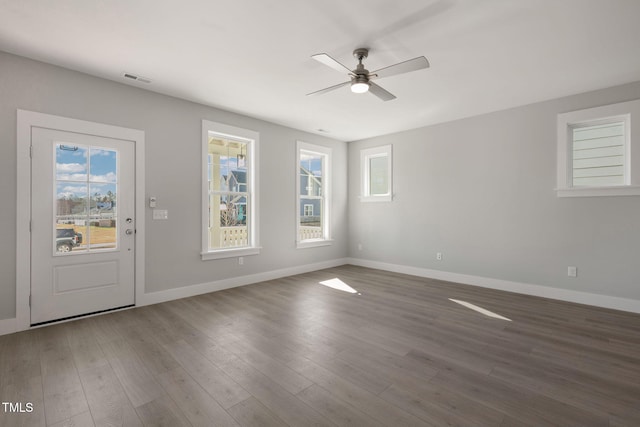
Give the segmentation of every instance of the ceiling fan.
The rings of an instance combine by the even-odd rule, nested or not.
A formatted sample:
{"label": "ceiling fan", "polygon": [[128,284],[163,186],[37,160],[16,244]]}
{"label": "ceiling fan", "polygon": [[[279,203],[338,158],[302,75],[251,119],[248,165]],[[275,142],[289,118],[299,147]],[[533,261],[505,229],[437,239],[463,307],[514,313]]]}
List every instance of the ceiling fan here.
{"label": "ceiling fan", "polygon": [[367,58],[369,50],[366,48],[358,48],[353,51],[353,55],[358,61],[357,69],[351,70],[325,53],[312,55],[313,59],[337,71],[342,73],[346,72],[350,77],[350,81],[345,82],[332,86],[307,94],[307,96],[318,95],[326,93],[340,88],[349,85],[351,86],[351,91],[355,93],[361,93],[370,92],[382,100],[387,101],[395,99],[395,96],[372,81],[372,80],[406,73],[422,69],[429,68],[429,61],[423,56],[412,59],[370,72],[364,68],[363,60]]}

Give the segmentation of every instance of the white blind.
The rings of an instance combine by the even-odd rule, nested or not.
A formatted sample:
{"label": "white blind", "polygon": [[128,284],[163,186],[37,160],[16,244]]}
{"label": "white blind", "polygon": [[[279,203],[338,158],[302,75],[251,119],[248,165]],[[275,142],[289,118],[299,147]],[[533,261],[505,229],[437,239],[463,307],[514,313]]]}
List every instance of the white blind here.
{"label": "white blind", "polygon": [[593,187],[625,185],[625,122],[616,122],[602,125],[573,128],[572,152],[573,156],[572,181],[574,187]]}

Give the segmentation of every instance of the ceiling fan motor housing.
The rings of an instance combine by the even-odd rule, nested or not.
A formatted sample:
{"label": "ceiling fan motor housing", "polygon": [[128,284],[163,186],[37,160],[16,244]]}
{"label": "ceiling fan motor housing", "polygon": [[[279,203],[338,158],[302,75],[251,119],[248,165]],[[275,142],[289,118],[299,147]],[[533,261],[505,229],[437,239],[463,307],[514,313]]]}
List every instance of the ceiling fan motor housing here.
{"label": "ceiling fan motor housing", "polygon": [[368,49],[366,48],[358,48],[353,51],[353,55],[358,61],[362,61],[362,59],[364,59],[368,57]]}

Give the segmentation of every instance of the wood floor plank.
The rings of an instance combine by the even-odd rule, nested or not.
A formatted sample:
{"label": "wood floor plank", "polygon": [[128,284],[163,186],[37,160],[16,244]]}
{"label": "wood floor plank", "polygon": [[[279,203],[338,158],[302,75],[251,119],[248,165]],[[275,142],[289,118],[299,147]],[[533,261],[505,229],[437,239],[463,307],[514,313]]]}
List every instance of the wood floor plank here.
{"label": "wood floor plank", "polygon": [[22,403],[22,408],[26,408],[26,403],[32,404],[32,412],[23,413],[17,412],[18,413],[4,412],[4,405],[0,410],[0,427],[44,427],[46,423],[42,381],[41,377],[25,377],[21,382],[16,379],[7,383],[0,387],[0,396],[2,402]]}
{"label": "wood floor plank", "polygon": [[382,425],[374,419],[345,403],[340,399],[334,396],[330,392],[315,384],[298,393],[297,397],[339,426],[358,426],[381,427]]}
{"label": "wood floor plank", "polygon": [[254,349],[239,341],[227,344],[224,347],[235,354],[250,365],[280,385],[286,390],[293,394],[295,394],[312,385],[311,381],[302,376],[291,369],[284,364]]}
{"label": "wood floor plank", "polygon": [[53,424],[80,414],[89,410],[87,401],[73,359],[73,355],[65,339],[59,346],[54,346],[40,353],[45,413],[47,424]]}
{"label": "wood floor plank", "polygon": [[131,403],[135,408],[159,398],[163,395],[162,389],[155,380],[153,376],[146,366],[126,340],[121,338],[101,343],[101,347]]}
{"label": "wood floor plank", "polygon": [[421,381],[411,381],[400,384],[394,384],[382,393],[380,397],[435,426],[467,426],[471,425],[492,426],[499,426],[504,418],[504,414],[465,397]]}
{"label": "wood floor plank", "polygon": [[272,380],[240,359],[236,359],[221,365],[221,368],[230,376],[241,385],[266,407],[278,417],[283,420],[288,424],[294,426],[328,426],[333,425],[329,420],[304,403]]}
{"label": "wood floor plank", "polygon": [[394,405],[336,375],[312,361],[307,359],[299,359],[289,363],[292,368],[308,378],[326,390],[330,390],[335,397],[349,403],[353,407],[369,415],[383,424],[389,426],[429,426],[427,422],[419,419]]}
{"label": "wood floor plank", "polygon": [[230,407],[250,397],[250,394],[244,389],[231,377],[184,341],[179,341],[173,344],[165,344],[164,347],[179,363],[184,370],[225,409]]}
{"label": "wood floor plank", "polygon": [[214,425],[221,427],[226,427],[239,426],[235,419],[225,411],[194,379],[190,377],[184,369],[179,367],[171,371],[166,372],[158,376],[158,380],[164,389],[182,411],[193,426],[199,426],[206,427]]}
{"label": "wood floor plank", "polygon": [[591,426],[607,426],[608,419],[596,413],[577,408],[525,389],[514,386],[488,376],[469,371],[463,372],[462,370],[455,373],[442,371],[430,380],[431,384],[456,392],[470,399],[506,414],[518,414],[518,419],[526,421],[533,425],[553,425],[564,426],[568,425]]}
{"label": "wood floor plank", "polygon": [[108,364],[103,352],[95,337],[93,330],[88,322],[81,320],[65,324],[65,332],[72,352],[75,365],[79,371],[96,368]]}
{"label": "wood floor plank", "polygon": [[[33,402],[34,413],[17,417],[0,413],[0,427],[89,422],[88,413],[96,426],[187,425],[222,425],[263,426],[301,425],[472,426],[640,426],[640,315],[354,266],[345,265],[246,286],[30,330],[0,337],[0,396],[3,401]],[[508,317],[511,321],[492,319],[453,302],[449,298],[466,301]],[[355,295],[321,285],[320,281],[339,279],[358,291]]]}
{"label": "wood floor plank", "polygon": [[122,386],[111,366],[107,364],[90,369],[80,371],[80,377],[96,427],[105,426],[141,427],[142,423],[137,415]]}
{"label": "wood floor plank", "polygon": [[50,424],[49,427],[96,427],[89,411],[80,414],[72,417],[68,419],[54,424]]}
{"label": "wood floor plank", "polygon": [[164,394],[161,396],[136,408],[137,413],[145,426],[164,427],[191,427],[191,424],[180,409],[168,395]]}
{"label": "wood floor plank", "polygon": [[235,405],[227,410],[242,427],[285,427],[288,425],[253,397],[250,398]]}

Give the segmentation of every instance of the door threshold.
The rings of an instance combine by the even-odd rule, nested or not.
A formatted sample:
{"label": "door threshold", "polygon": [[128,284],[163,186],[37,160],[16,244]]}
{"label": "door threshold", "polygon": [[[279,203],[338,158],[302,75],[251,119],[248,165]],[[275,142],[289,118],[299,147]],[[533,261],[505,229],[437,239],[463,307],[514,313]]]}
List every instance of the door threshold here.
{"label": "door threshold", "polygon": [[119,311],[135,307],[135,303],[130,305],[123,306],[87,313],[81,314],[53,320],[31,324],[30,327],[35,328],[49,325],[57,323],[62,323],[78,319],[87,317],[91,317],[102,314],[110,312]]}

